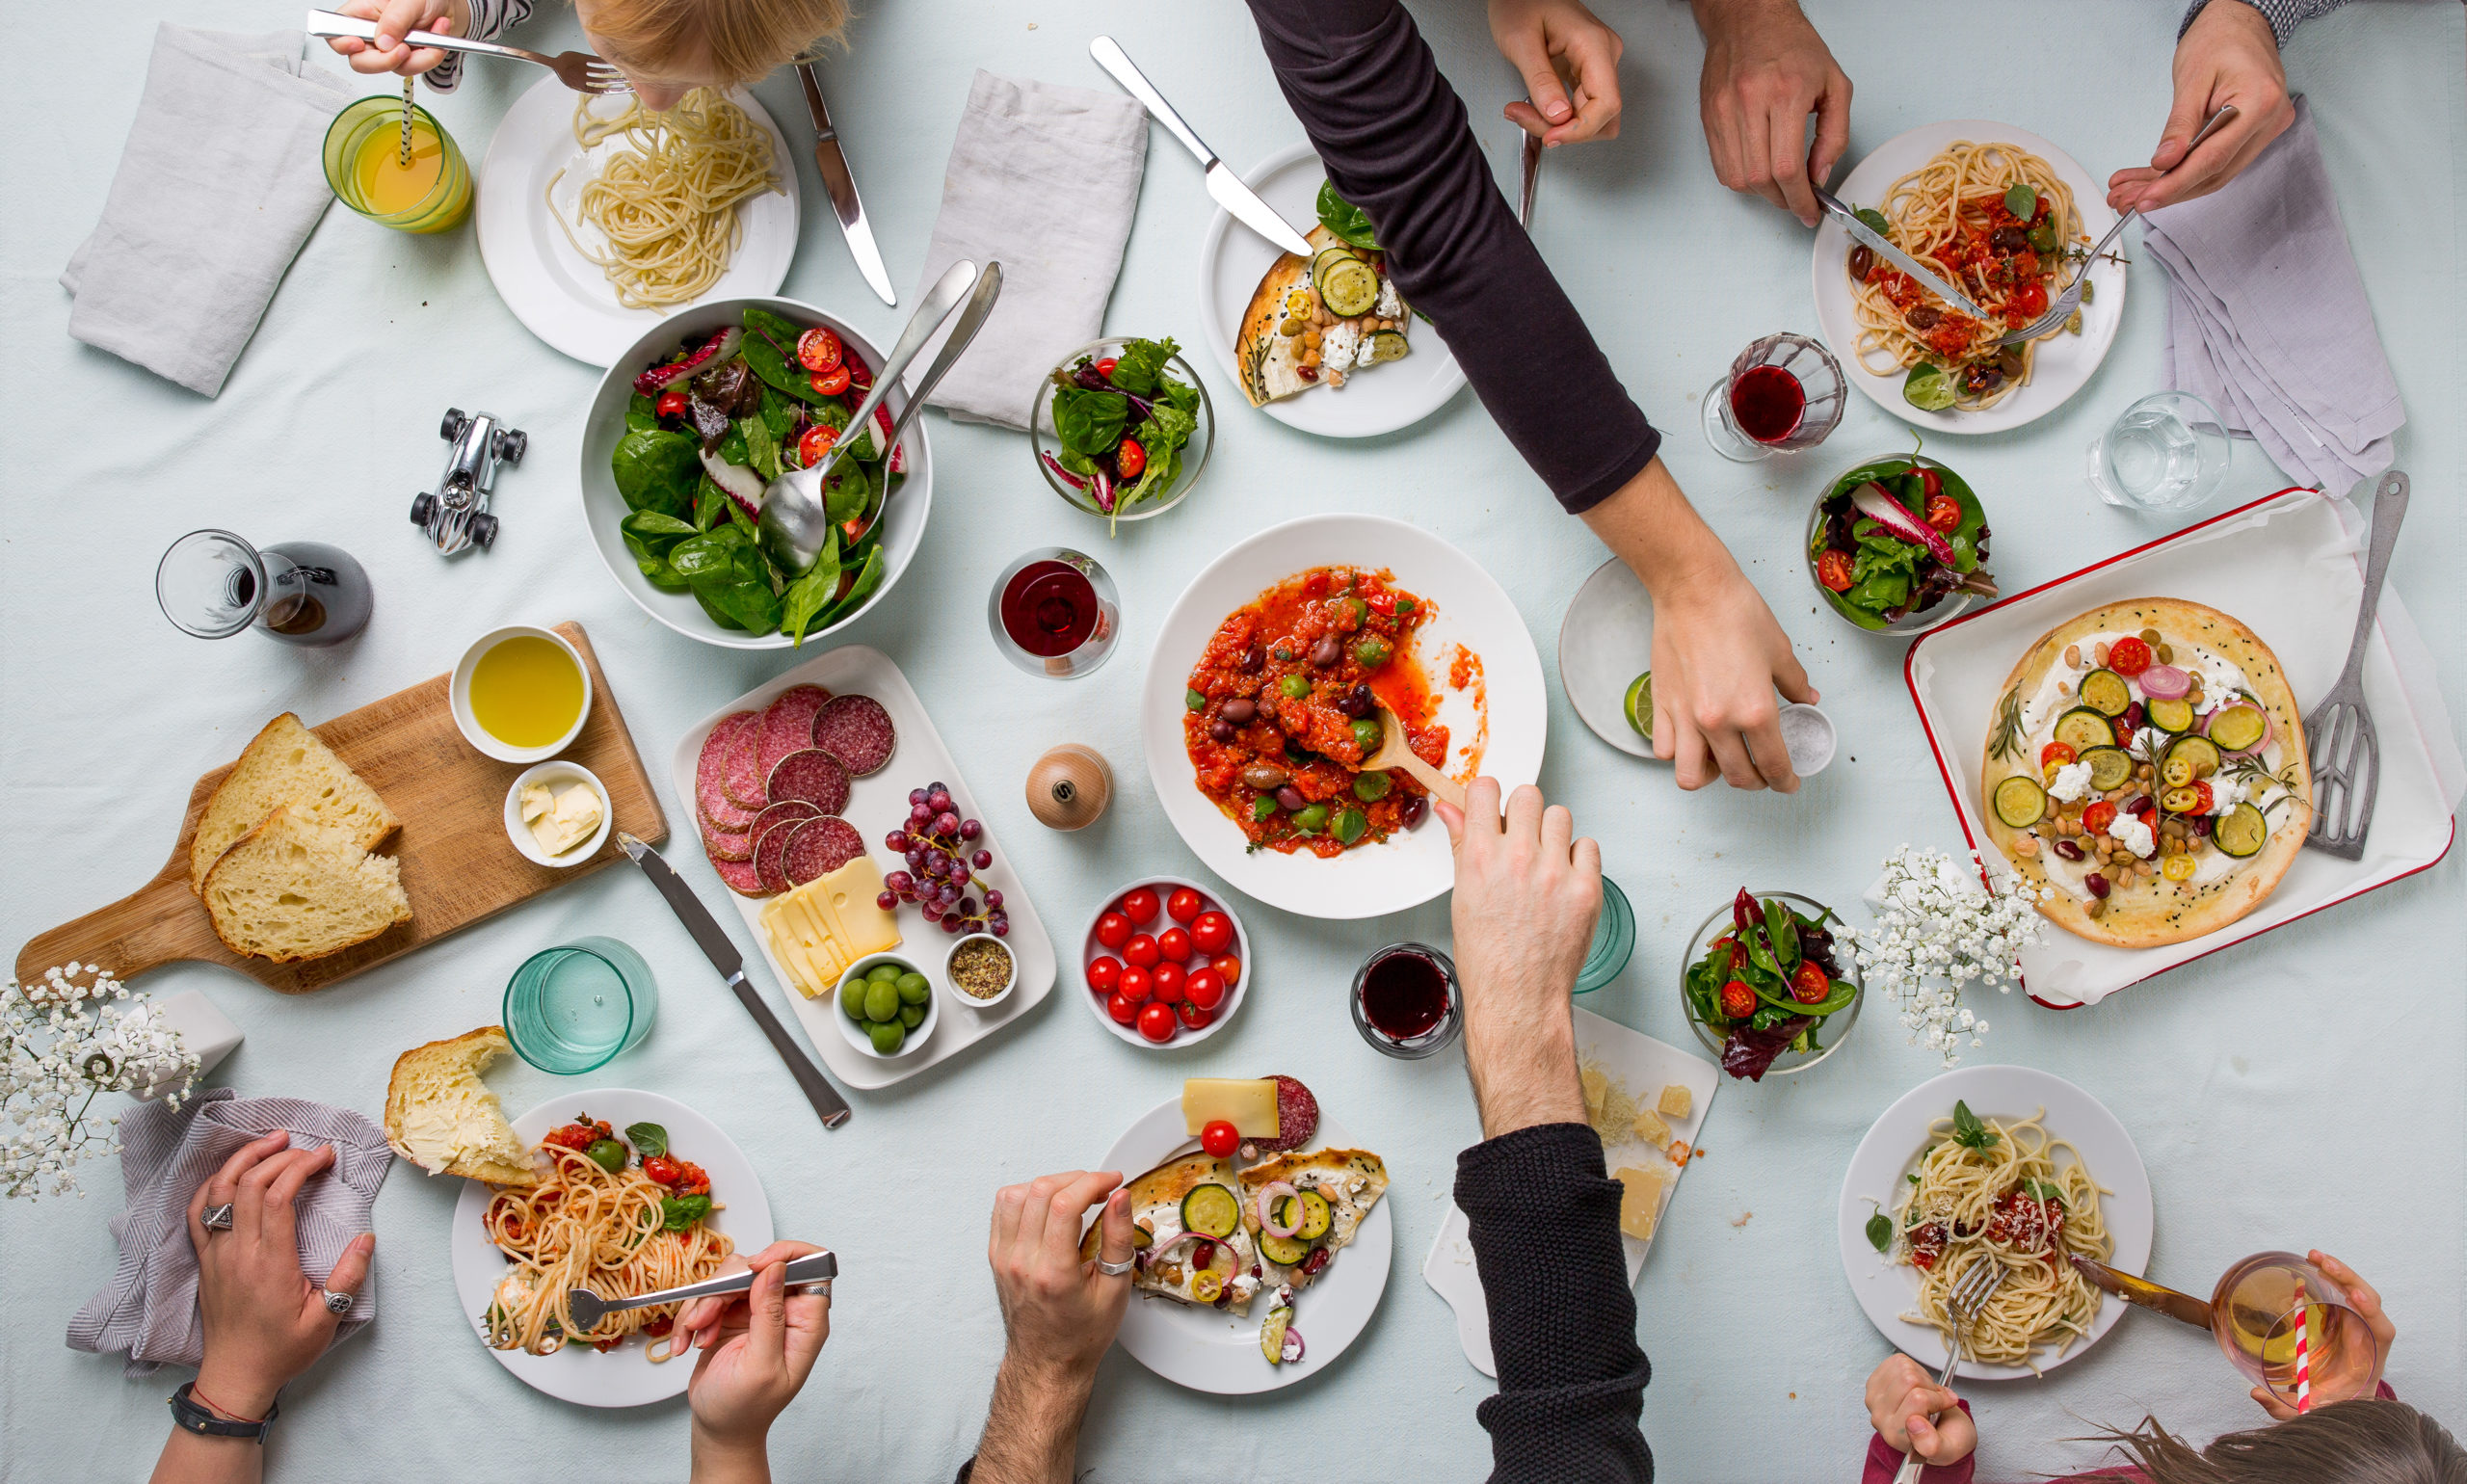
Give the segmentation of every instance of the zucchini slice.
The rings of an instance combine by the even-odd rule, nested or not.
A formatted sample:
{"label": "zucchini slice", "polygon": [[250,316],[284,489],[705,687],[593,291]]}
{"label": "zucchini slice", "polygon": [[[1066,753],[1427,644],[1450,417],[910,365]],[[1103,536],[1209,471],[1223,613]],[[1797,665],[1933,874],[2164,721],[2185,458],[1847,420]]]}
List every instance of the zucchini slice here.
{"label": "zucchini slice", "polygon": [[1313,1241],[1326,1233],[1332,1222],[1332,1210],[1325,1197],[1315,1190],[1301,1190],[1298,1197],[1302,1205],[1301,1219],[1295,1231],[1295,1238],[1306,1242]]}
{"label": "zucchini slice", "polygon": [[2207,737],[2218,748],[2231,752],[2245,752],[2259,744],[2268,732],[2268,721],[2260,707],[2249,702],[2238,702],[2220,708],[2212,719]]}
{"label": "zucchini slice", "polygon": [[2008,829],[2023,830],[2031,827],[2046,815],[2048,795],[2037,782],[2026,776],[2016,775],[2002,781],[1994,789],[1993,802],[1997,816]]}
{"label": "zucchini slice", "polygon": [[2171,734],[2183,734],[2190,729],[2195,713],[2190,702],[2181,699],[2155,699],[2146,701],[2145,715],[2150,725]]}
{"label": "zucchini slice", "polygon": [[2217,772],[2221,759],[2219,747],[2206,736],[2187,735],[2176,739],[2163,754],[2159,770],[2160,782],[2168,787],[2187,786],[2198,779],[2209,777]]}
{"label": "zucchini slice", "polygon": [[2076,750],[2077,755],[2092,748],[2115,745],[2114,729],[2109,714],[2084,706],[2072,708],[2058,718],[2053,736]]}
{"label": "zucchini slice", "polygon": [[1260,1328],[1260,1348],[1271,1365],[1281,1364],[1284,1341],[1293,1312],[1289,1304],[1272,1307]]}
{"label": "zucchini slice", "polygon": [[2222,854],[2234,859],[2246,859],[2258,853],[2268,838],[2268,828],[2265,815],[2254,806],[2248,802],[2238,804],[2218,818],[2213,829],[2212,840]]}
{"label": "zucchini slice", "polygon": [[2091,766],[2090,782],[2093,787],[2105,791],[2121,787],[2132,778],[2135,765],[2131,755],[2120,748],[2112,746],[2098,746],[2082,750],[2076,760]]}
{"label": "zucchini slice", "polygon": [[2133,699],[2130,685],[2123,676],[2110,670],[2100,668],[2085,674],[2079,686],[2079,695],[2083,704],[2109,717],[2120,716],[2131,706]]}
{"label": "zucchini slice", "polygon": [[1257,1238],[1260,1254],[1270,1261],[1283,1266],[1297,1266],[1308,1255],[1311,1244],[1295,1237],[1278,1237],[1262,1229]]}
{"label": "zucchini slice", "polygon": [[1375,330],[1366,338],[1370,363],[1385,363],[1402,358],[1408,352],[1409,348],[1406,336],[1397,330]]}
{"label": "zucchini slice", "polygon": [[1332,247],[1321,251],[1313,259],[1311,274],[1313,284],[1331,313],[1340,318],[1353,318],[1370,312],[1377,303],[1380,285],[1378,275],[1368,264],[1344,248]]}
{"label": "zucchini slice", "polygon": [[1184,1229],[1203,1236],[1220,1239],[1230,1236],[1240,1223],[1240,1203],[1234,1191],[1221,1184],[1205,1183],[1194,1186],[1185,1196],[1180,1205],[1180,1217]]}

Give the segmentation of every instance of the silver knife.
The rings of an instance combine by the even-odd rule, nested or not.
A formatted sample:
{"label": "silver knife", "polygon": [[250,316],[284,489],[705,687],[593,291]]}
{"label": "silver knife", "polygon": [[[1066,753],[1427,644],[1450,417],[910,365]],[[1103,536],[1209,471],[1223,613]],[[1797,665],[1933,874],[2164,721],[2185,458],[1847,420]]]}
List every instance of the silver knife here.
{"label": "silver knife", "polygon": [[828,1128],[836,1127],[850,1117],[851,1107],[799,1047],[744,974],[742,955],[686,884],[652,847],[626,832],[619,831],[616,835],[621,848],[644,872],[763,1032]]}
{"label": "silver knife", "polygon": [[1974,319],[1987,320],[1987,314],[1972,300],[1879,234],[1824,187],[1811,183],[1815,195],[1826,211],[1840,222],[1854,240],[1869,248],[1892,266],[1910,276],[1923,287]]}
{"label": "silver knife", "polygon": [[1283,250],[1308,259],[1315,252],[1305,237],[1251,190],[1192,130],[1110,37],[1100,36],[1091,42],[1091,55],[1204,165],[1207,193],[1231,215]]}
{"label": "silver knife", "polygon": [[856,264],[870,287],[886,305],[896,306],[897,301],[811,65],[798,62],[796,67],[815,131],[814,153],[819,172]]}

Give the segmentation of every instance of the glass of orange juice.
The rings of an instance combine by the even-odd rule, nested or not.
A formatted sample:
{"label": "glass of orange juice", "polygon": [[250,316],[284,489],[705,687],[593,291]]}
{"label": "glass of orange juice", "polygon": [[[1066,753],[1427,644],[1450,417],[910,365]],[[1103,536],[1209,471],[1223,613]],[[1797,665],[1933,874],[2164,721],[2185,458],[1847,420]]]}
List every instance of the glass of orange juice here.
{"label": "glass of orange juice", "polygon": [[[473,186],[467,164],[454,141],[427,110],[393,96],[363,97],[345,108],[330,127],[323,145],[323,167],[330,185],[344,204],[371,220],[411,233],[434,233],[458,225],[469,210]],[[403,152],[405,108],[411,114],[408,161]]]}

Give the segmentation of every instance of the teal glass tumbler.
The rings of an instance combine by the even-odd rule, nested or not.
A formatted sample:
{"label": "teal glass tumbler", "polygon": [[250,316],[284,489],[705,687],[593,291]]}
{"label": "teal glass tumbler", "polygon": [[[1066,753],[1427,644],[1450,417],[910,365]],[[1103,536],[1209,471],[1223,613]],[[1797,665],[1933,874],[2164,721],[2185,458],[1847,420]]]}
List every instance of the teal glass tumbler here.
{"label": "teal glass tumbler", "polygon": [[524,1062],[557,1075],[594,1072],[646,1037],[657,1011],[656,982],[644,958],[627,944],[610,938],[590,937],[537,952],[517,968],[506,991],[502,1020],[509,1041]]}
{"label": "teal glass tumbler", "polygon": [[1611,983],[1625,967],[1634,948],[1635,927],[1631,904],[1616,883],[1606,876],[1603,878],[1603,903],[1597,929],[1574,988],[1577,994],[1590,993]]}

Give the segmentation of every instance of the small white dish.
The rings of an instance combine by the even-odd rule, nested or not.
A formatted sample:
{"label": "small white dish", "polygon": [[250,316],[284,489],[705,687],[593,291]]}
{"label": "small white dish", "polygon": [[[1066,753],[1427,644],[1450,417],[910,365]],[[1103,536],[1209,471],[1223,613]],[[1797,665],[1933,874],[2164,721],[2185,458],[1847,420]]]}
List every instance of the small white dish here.
{"label": "small white dish", "polygon": [[[544,627],[517,624],[491,630],[471,645],[458,662],[449,681],[450,710],[463,736],[482,755],[509,763],[534,764],[555,756],[572,744],[587,722],[595,699],[590,670],[573,645],[562,635]],[[470,688],[473,672],[481,658],[505,641],[519,637],[546,639],[565,652],[581,679],[584,700],[572,724],[563,735],[548,745],[516,748],[486,731],[478,723],[471,708]]]}
{"label": "small white dish", "polygon": [[1639,735],[1625,717],[1627,688],[1652,665],[1653,606],[1650,595],[1623,561],[1613,556],[1589,575],[1566,609],[1558,638],[1558,664],[1562,688],[1578,716],[1598,736],[1625,754],[1657,762],[1649,738]]}
{"label": "small white dish", "polygon": [[[535,863],[561,870],[593,859],[607,842],[613,823],[613,807],[604,783],[587,768],[570,761],[553,760],[534,766],[519,775],[509,788],[504,802],[504,822],[509,838],[519,854]],[[545,854],[521,813],[521,794],[529,784],[544,783],[554,789],[576,781],[588,786],[598,801],[600,815],[597,830],[583,841],[558,855]]]}
{"label": "small white dish", "polygon": [[[1118,1039],[1145,1050],[1180,1050],[1211,1037],[1234,1018],[1245,996],[1256,968],[1246,929],[1226,894],[1190,879],[1160,875],[1136,879],[1109,894],[1090,917],[1082,934],[1074,977],[1077,990],[1100,1023]],[[1097,923],[1130,892],[1144,887],[1156,891],[1160,902],[1157,917],[1145,927],[1134,927],[1134,933],[1160,934],[1166,927],[1179,926],[1162,909],[1175,888],[1187,888],[1202,896],[1205,910],[1221,911],[1231,921],[1234,933],[1233,953],[1240,962],[1240,977],[1229,987],[1210,1022],[1196,1029],[1180,1023],[1172,1039],[1162,1042],[1151,1041],[1132,1025],[1116,1021],[1108,1011],[1110,994],[1099,994],[1088,985],[1087,967],[1101,957],[1121,958],[1120,950],[1103,946],[1097,938]]]}
{"label": "small white dish", "polygon": [[1793,773],[1803,779],[1821,773],[1829,764],[1839,748],[1836,729],[1828,715],[1813,704],[1786,703],[1781,709],[1781,729]]}
{"label": "small white dish", "polygon": [[879,1061],[898,1061],[920,1050],[938,1023],[941,995],[930,993],[924,1002],[925,1018],[909,1031],[898,1051],[887,1054],[875,1049],[870,1039],[847,1014],[839,994],[854,981],[864,978],[871,968],[886,962],[899,965],[904,968],[922,972],[921,967],[909,955],[894,951],[868,955],[853,964],[835,988],[828,1010],[842,1036],[864,1056]]}
{"label": "small white dish", "polygon": [[[971,933],[959,938],[944,958],[943,982],[954,1002],[975,1011],[985,1011],[1004,1002],[1011,994],[1019,982],[1019,958],[1003,940],[988,933]],[[951,968],[952,961],[964,947],[980,941],[994,943],[1004,951],[1010,966],[1010,971],[1000,991],[994,994],[980,998],[960,987]]]}

